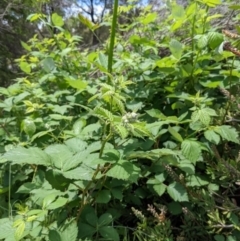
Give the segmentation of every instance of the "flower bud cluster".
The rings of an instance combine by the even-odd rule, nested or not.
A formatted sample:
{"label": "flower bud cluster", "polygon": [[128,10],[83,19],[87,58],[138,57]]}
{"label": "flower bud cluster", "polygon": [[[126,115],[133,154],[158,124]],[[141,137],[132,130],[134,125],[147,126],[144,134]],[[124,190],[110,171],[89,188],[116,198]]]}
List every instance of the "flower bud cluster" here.
{"label": "flower bud cluster", "polygon": [[125,114],[122,118],[123,125],[124,123],[125,125],[129,123],[136,122],[137,120],[138,114],[134,112],[129,112]]}

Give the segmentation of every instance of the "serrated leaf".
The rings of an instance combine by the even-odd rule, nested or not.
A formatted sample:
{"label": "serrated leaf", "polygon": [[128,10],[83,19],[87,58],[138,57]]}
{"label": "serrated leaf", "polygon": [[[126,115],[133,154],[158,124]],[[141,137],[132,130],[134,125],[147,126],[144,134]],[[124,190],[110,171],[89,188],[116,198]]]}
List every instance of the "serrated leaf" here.
{"label": "serrated leaf", "polygon": [[124,139],[128,136],[128,130],[123,126],[119,124],[115,125],[114,124],[114,128],[115,130],[123,140]]}
{"label": "serrated leaf", "polygon": [[189,201],[187,192],[186,189],[179,183],[175,182],[171,184],[167,187],[167,191],[168,193],[172,198],[175,202],[176,201],[182,202]]}
{"label": "serrated leaf", "polygon": [[51,158],[51,160],[55,167],[61,170],[62,170],[66,162],[70,161],[73,155],[73,153],[69,150],[67,146],[62,144],[54,144],[56,145],[51,145],[46,148],[45,151]]}
{"label": "serrated leaf", "polygon": [[35,147],[31,147],[27,149],[19,146],[19,147],[9,150],[8,152],[4,154],[4,158],[5,158],[8,160],[13,162],[13,164],[31,164],[48,166],[51,165],[51,158],[44,152],[40,149]]}
{"label": "serrated leaf", "polygon": [[98,195],[96,199],[96,203],[108,203],[111,199],[111,194],[109,190],[101,190],[98,194]]}
{"label": "serrated leaf", "polygon": [[0,219],[0,240],[6,240],[4,239],[11,236],[12,238],[14,235],[13,221],[12,221],[8,218],[4,218]]}
{"label": "serrated leaf", "polygon": [[111,122],[114,120],[113,114],[109,111],[108,110],[103,108],[99,106],[98,105],[95,109],[94,107],[94,112],[99,118],[106,119]]}
{"label": "serrated leaf", "polygon": [[199,109],[193,112],[191,118],[193,122],[197,122],[198,120],[202,121],[200,122],[206,126],[208,126],[210,124],[211,118],[211,114],[212,116],[216,113],[214,112],[209,111],[212,109],[208,108],[210,109],[207,108],[203,108],[205,109]]}
{"label": "serrated leaf", "polygon": [[86,142],[78,138],[73,138],[69,139],[64,143],[68,146],[69,150],[73,152],[73,153],[77,153],[85,150],[88,145]]}
{"label": "serrated leaf", "polygon": [[230,126],[226,125],[221,125],[223,126],[218,126],[214,128],[214,131],[218,133],[224,140],[230,141],[235,143],[239,143],[239,138],[238,133],[236,129]]}
{"label": "serrated leaf", "polygon": [[63,172],[63,175],[67,178],[77,180],[88,180],[88,181],[92,180],[92,178],[94,174],[94,170],[89,168],[80,166],[81,167],[78,167],[72,170],[65,172]]}
{"label": "serrated leaf", "polygon": [[119,160],[116,164],[112,166],[112,167],[106,174],[106,176],[112,177],[118,179],[127,180],[135,182],[139,177],[140,171],[139,167],[138,167],[132,163],[124,160]]}
{"label": "serrated leaf", "polygon": [[62,240],[60,241],[76,241],[77,239],[78,233],[78,229],[77,224],[75,220],[74,220],[64,226],[64,230],[61,235]]}
{"label": "serrated leaf", "polygon": [[213,130],[208,130],[204,132],[204,135],[207,140],[215,144],[219,144],[220,140],[220,136]]}
{"label": "serrated leaf", "polygon": [[201,146],[198,142],[193,140],[186,139],[182,142],[181,146],[181,150],[183,155],[189,160],[194,163],[200,158],[201,154]]}

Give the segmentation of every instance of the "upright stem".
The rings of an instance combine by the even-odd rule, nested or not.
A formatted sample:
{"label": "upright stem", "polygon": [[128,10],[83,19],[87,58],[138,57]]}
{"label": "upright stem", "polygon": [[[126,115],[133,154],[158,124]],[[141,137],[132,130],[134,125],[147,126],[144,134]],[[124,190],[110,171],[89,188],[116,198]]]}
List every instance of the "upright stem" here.
{"label": "upright stem", "polygon": [[113,16],[111,30],[110,45],[108,57],[108,72],[111,73],[112,73],[113,56],[114,44],[115,40],[115,36],[117,24],[117,20],[118,4],[118,0],[114,0],[114,3]]}

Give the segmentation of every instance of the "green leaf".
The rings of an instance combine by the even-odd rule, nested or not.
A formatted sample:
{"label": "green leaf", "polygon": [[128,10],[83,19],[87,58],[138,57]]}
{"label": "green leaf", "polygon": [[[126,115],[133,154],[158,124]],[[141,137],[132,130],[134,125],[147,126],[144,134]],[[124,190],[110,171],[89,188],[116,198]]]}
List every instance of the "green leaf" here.
{"label": "green leaf", "polygon": [[51,145],[46,148],[45,151],[51,158],[51,160],[55,167],[61,170],[62,170],[64,165],[70,161],[73,155],[73,153],[69,150],[67,146],[62,144],[54,144],[56,145]]}
{"label": "green leaf", "polygon": [[31,51],[31,46],[30,46],[24,42],[22,41],[20,41],[23,48],[28,51]]}
{"label": "green leaf", "polygon": [[195,172],[195,168],[193,164],[191,163],[188,162],[190,161],[181,161],[178,166],[180,169],[189,174],[194,174]]}
{"label": "green leaf", "polygon": [[223,126],[218,126],[214,128],[214,131],[218,133],[224,140],[230,141],[238,144],[239,142],[239,138],[238,133],[236,129],[230,126],[226,125],[221,125]]}
{"label": "green leaf", "polygon": [[93,236],[96,231],[97,231],[96,228],[89,225],[85,223],[80,223],[78,227],[79,231],[79,237],[82,238],[88,237],[92,237],[92,234]]}
{"label": "green leaf", "polygon": [[121,190],[118,188],[112,188],[111,191],[113,198],[121,200],[123,199],[123,194],[122,190]]}
{"label": "green leaf", "polygon": [[188,139],[186,139],[182,142],[181,146],[181,150],[183,155],[192,162],[195,163],[197,162],[201,155],[201,145],[196,141]]}
{"label": "green leaf", "polygon": [[226,241],[237,241],[237,237],[231,236],[232,235],[228,236],[227,235]]}
{"label": "green leaf", "polygon": [[142,22],[142,24],[147,25],[150,23],[155,21],[157,17],[157,13],[155,12],[153,13],[148,13],[145,17],[144,15],[144,19],[140,22]]}
{"label": "green leaf", "polygon": [[214,236],[214,239],[217,241],[225,241],[225,237],[222,235],[217,234],[217,235]]}
{"label": "green leaf", "polygon": [[6,238],[11,236],[12,238],[14,235],[14,231],[15,231],[13,227],[13,221],[12,221],[8,218],[1,218],[0,221],[0,240],[5,240]]}
{"label": "green leaf", "polygon": [[103,213],[105,214],[101,215],[98,221],[98,225],[101,226],[106,226],[112,222],[113,220],[113,218],[111,214],[109,213]]}
{"label": "green leaf", "polygon": [[178,215],[182,213],[182,204],[181,206],[178,202],[174,202],[174,201],[172,202],[167,205],[168,209],[169,210],[171,214],[176,215]]}
{"label": "green leaf", "polygon": [[161,183],[153,185],[153,188],[159,196],[161,196],[165,193],[167,186],[165,184]]}
{"label": "green leaf", "polygon": [[136,151],[132,153],[128,156],[128,159],[143,158],[149,159],[155,161],[159,160],[160,157],[165,156],[176,156],[176,152],[173,151],[173,150],[165,148],[161,148],[163,149],[156,149],[149,151],[144,151],[146,152],[140,151]]}
{"label": "green leaf", "polygon": [[31,137],[35,133],[36,129],[36,125],[35,124],[32,120],[26,119],[24,119],[21,124],[21,126],[23,130],[27,135]]}
{"label": "green leaf", "polygon": [[54,25],[54,26],[61,27],[65,24],[64,23],[62,17],[57,14],[58,13],[53,13],[52,16],[52,21]]}
{"label": "green leaf", "polygon": [[96,199],[96,203],[108,203],[111,199],[111,194],[109,190],[101,190],[98,194],[98,195]]}
{"label": "green leaf", "polygon": [[43,203],[42,208],[45,209],[49,206],[49,203],[50,205],[53,201],[54,202],[58,195],[57,193],[53,193],[47,196],[43,199]]}
{"label": "green leaf", "polygon": [[183,140],[183,139],[179,133],[173,128],[169,126],[168,129],[168,130],[170,133],[177,141],[182,142]]}
{"label": "green leaf", "polygon": [[188,199],[188,195],[186,189],[179,183],[175,182],[171,184],[167,187],[167,191],[170,196],[171,196],[174,201],[184,202],[185,201],[189,201]]}
{"label": "green leaf", "polygon": [[157,109],[152,109],[145,111],[145,112],[152,117],[157,118],[162,120],[166,120],[167,118],[164,114]]}
{"label": "green leaf", "polygon": [[101,52],[100,52],[98,57],[98,61],[101,66],[105,69],[107,70],[108,66],[108,59],[106,55]]}
{"label": "green leaf", "polygon": [[86,120],[82,118],[80,118],[76,121],[75,122],[73,126],[73,130],[75,135],[79,135],[80,134],[82,129],[86,126]]}
{"label": "green leaf", "polygon": [[213,130],[208,130],[204,132],[204,135],[207,140],[215,144],[219,144],[220,140],[220,136]]}
{"label": "green leaf", "polygon": [[26,73],[26,74],[30,74],[31,73],[31,69],[30,65],[26,62],[20,62],[20,69]]}
{"label": "green leaf", "polygon": [[140,172],[140,168],[128,161],[123,160],[119,160],[116,164],[112,166],[112,167],[106,174],[106,176],[112,177],[118,179],[127,180],[135,182],[139,177]]}
{"label": "green leaf", "polygon": [[240,9],[240,5],[232,5],[227,7],[230,9],[237,10],[239,10]]}
{"label": "green leaf", "polygon": [[124,126],[117,124],[118,125],[114,125],[114,128],[115,130],[122,139],[124,139],[128,136],[129,132],[128,131]]}
{"label": "green leaf", "polygon": [[57,114],[51,114],[48,116],[52,118],[50,119],[59,120],[57,121],[64,120],[68,120],[68,121],[72,120],[72,117],[70,116],[61,115]]}
{"label": "green leaf", "polygon": [[100,233],[103,238],[107,240],[119,241],[120,240],[118,232],[113,227],[107,226],[103,226],[105,227],[101,227],[99,230]]}
{"label": "green leaf", "polygon": [[13,162],[13,164],[30,164],[41,165],[50,166],[51,164],[51,158],[44,152],[40,149],[35,147],[30,147],[29,149],[19,146],[19,147],[9,150],[8,152],[4,154],[4,157],[8,160]]}
{"label": "green leaf", "polygon": [[93,211],[86,214],[86,221],[91,225],[95,227],[97,227],[98,223],[98,218],[95,212],[96,211]]}
{"label": "green leaf", "polygon": [[197,186],[201,186],[208,185],[209,183],[209,182],[205,177],[197,175],[193,175],[187,178],[188,183],[187,181],[188,186],[193,186],[191,187]]}
{"label": "green leaf", "polygon": [[201,1],[210,7],[216,7],[216,6],[221,4],[222,3],[221,0],[203,0]]}
{"label": "green leaf", "polygon": [[98,27],[97,25],[96,25],[87,18],[80,14],[78,14],[78,19],[79,17],[80,22],[86,26],[92,31]]}
{"label": "green leaf", "polygon": [[183,51],[183,46],[178,40],[174,39],[173,38],[170,42],[169,47],[172,54],[175,58],[180,59],[182,55]]}
{"label": "green leaf", "polygon": [[82,140],[78,138],[70,138],[72,139],[67,139],[69,140],[65,141],[65,143],[68,147],[70,151],[74,153],[78,153],[85,150],[87,146],[87,143]]}
{"label": "green leaf", "polygon": [[209,32],[207,38],[208,36],[208,43],[210,47],[210,48],[214,49],[220,46],[224,40],[223,35],[217,32]]}
{"label": "green leaf", "polygon": [[185,11],[183,6],[179,5],[173,5],[172,8],[172,16],[177,20],[185,18]]}
{"label": "green leaf", "polygon": [[64,177],[61,171],[60,171],[56,169],[51,169],[47,171],[45,175],[46,179],[54,189],[60,190],[63,191],[66,189],[70,182],[70,180]]}
{"label": "green leaf", "polygon": [[60,233],[56,230],[50,230],[49,233],[49,241],[63,241],[61,238],[61,237]]}
{"label": "green leaf", "polygon": [[206,126],[208,126],[209,125],[211,120],[211,116],[216,116],[216,112],[213,109],[209,108],[202,108],[204,109],[199,109],[193,112],[191,118],[193,122],[197,122],[199,120]]}
{"label": "green leaf", "polygon": [[92,180],[92,178],[94,174],[94,170],[89,168],[80,166],[81,167],[78,167],[72,170],[65,172],[63,172],[63,174],[66,178],[78,180],[88,180],[88,181]]}
{"label": "green leaf", "polygon": [[[19,222],[15,231],[15,232],[14,236],[17,241],[20,240],[21,240],[22,237],[25,229],[25,225],[26,227],[24,220],[20,220],[20,222]],[[19,221],[17,220],[16,220],[13,225],[14,225],[16,221]]]}
{"label": "green leaf", "polygon": [[53,59],[50,57],[45,58],[42,62],[42,66],[44,70],[48,73],[52,72],[55,68],[55,64]]}
{"label": "green leaf", "polygon": [[56,201],[53,202],[49,205],[47,207],[48,210],[53,210],[63,206],[67,203],[68,199],[63,197],[59,197]]}
{"label": "green leaf", "polygon": [[77,224],[75,220],[73,220],[69,223],[65,224],[64,230],[61,235],[62,239],[62,241],[76,241],[77,239],[78,233],[78,229]]}
{"label": "green leaf", "polygon": [[202,35],[198,40],[198,41],[197,45],[199,49],[202,49],[206,47],[208,43],[208,37],[206,35]]}
{"label": "green leaf", "polygon": [[72,87],[78,90],[82,90],[86,89],[87,85],[87,82],[86,82],[79,80],[69,80],[71,79],[67,80],[68,84]]}

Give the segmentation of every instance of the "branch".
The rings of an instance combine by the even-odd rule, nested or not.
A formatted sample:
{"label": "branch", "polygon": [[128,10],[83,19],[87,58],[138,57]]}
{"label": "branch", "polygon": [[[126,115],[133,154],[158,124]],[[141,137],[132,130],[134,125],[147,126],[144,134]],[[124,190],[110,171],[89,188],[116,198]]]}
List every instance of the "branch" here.
{"label": "branch", "polygon": [[0,14],[0,19],[2,20],[11,6],[12,6],[12,3],[9,3],[6,8],[2,14]]}

